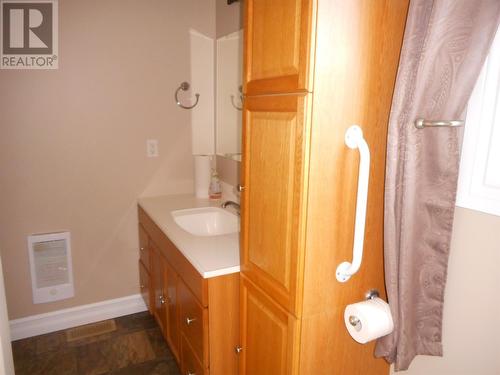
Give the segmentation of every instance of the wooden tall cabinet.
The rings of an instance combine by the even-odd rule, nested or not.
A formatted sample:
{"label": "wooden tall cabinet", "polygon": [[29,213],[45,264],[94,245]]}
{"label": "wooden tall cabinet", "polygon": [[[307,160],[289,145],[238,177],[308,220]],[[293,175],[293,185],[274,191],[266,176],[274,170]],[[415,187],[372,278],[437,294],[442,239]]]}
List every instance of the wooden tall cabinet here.
{"label": "wooden tall cabinet", "polygon": [[[384,293],[382,241],[384,178],[387,125],[409,1],[371,0],[246,0],[245,5],[244,95],[243,126],[241,279],[240,290],[240,374],[303,374],[376,375],[388,373],[388,364],[373,356],[374,344],[360,345],[350,338],[344,325],[343,314],[346,305],[363,300],[366,291],[375,288]],[[357,151],[347,148],[344,143],[345,130],[353,124],[360,125],[371,151],[370,181],[365,236],[365,251],[361,270],[346,283],[339,283],[335,276],[336,267],[344,261],[351,261],[359,158]]]}

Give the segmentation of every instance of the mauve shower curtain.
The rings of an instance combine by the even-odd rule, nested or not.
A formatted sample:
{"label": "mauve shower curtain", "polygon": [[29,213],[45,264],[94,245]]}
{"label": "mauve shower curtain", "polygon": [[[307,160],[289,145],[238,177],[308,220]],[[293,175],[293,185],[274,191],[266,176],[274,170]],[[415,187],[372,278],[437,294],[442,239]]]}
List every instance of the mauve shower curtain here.
{"label": "mauve shower curtain", "polygon": [[389,123],[385,202],[385,267],[387,292],[395,325],[395,332],[378,340],[375,353],[395,364],[395,370],[406,370],[416,355],[442,355],[441,341],[443,301],[455,202],[462,133],[462,128],[415,128],[414,121],[418,118],[429,120],[463,120],[468,99],[479,74],[498,26],[500,13],[500,0],[411,0]]}

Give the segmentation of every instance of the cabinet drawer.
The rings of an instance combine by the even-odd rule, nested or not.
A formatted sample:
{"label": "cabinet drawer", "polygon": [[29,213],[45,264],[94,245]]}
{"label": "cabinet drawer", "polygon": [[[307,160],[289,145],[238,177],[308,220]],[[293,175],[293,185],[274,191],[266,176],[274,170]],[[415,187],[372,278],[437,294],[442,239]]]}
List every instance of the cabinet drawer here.
{"label": "cabinet drawer", "polygon": [[151,284],[150,275],[148,271],[146,269],[142,261],[138,261],[139,266],[140,286],[140,292],[148,309],[150,313],[153,313],[151,299],[151,292],[150,288]]}
{"label": "cabinet drawer", "polygon": [[180,306],[180,324],[181,330],[188,341],[198,359],[206,365],[208,365],[208,313],[207,309],[202,307],[192,293],[180,279],[178,285],[178,299]]}
{"label": "cabinet drawer", "polygon": [[182,360],[182,364],[181,366],[183,374],[197,375],[201,375],[205,374],[204,367],[199,361],[193,351],[183,334],[181,340]]}
{"label": "cabinet drawer", "polygon": [[143,227],[139,223],[139,247],[140,259],[144,265],[146,269],[150,272],[151,268],[150,267],[150,265],[149,246],[147,233],[146,232]]}

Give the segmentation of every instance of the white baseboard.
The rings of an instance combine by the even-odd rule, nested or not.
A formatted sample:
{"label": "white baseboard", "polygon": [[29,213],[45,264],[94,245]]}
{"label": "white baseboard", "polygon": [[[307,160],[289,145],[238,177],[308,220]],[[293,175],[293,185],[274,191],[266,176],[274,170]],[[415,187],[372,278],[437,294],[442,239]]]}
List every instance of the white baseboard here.
{"label": "white baseboard", "polygon": [[56,311],[27,317],[10,321],[11,340],[13,341],[65,329],[131,314],[146,311],[147,308],[140,294],[129,296],[71,308]]}

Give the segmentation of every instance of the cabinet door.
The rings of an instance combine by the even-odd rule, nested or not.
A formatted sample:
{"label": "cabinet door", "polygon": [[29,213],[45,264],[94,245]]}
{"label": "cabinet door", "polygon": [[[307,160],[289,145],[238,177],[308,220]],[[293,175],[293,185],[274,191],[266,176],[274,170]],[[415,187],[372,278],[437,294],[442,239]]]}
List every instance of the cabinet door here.
{"label": "cabinet door", "polygon": [[302,272],[303,246],[303,230],[300,226],[304,212],[304,201],[307,161],[310,116],[308,108],[311,94],[261,97],[248,97],[245,101],[244,123],[243,178],[242,183],[245,187],[242,197],[243,212],[242,227],[241,272],[290,312],[297,314],[300,294],[297,289]]}
{"label": "cabinet door", "polygon": [[246,0],[245,31],[245,54],[244,58],[245,70],[244,93],[250,95],[269,93],[302,92],[312,90],[312,82],[309,71],[312,66],[311,53],[314,43],[314,34],[312,28],[314,24],[315,0]]}
{"label": "cabinet door", "polygon": [[242,350],[240,354],[240,375],[253,374],[274,374],[278,375],[293,374],[297,372],[298,354],[298,343],[299,321],[285,311],[244,277],[242,277],[241,290],[241,314],[240,325],[242,345]]}
{"label": "cabinet door", "polygon": [[152,296],[151,293],[150,280],[150,276],[144,265],[141,260],[138,262],[139,266],[140,287],[140,291],[146,305],[150,313],[153,314],[153,307],[151,303]]}
{"label": "cabinet door", "polygon": [[167,321],[166,325],[167,335],[167,340],[171,350],[176,358],[179,359],[179,334],[178,319],[179,321],[178,311],[177,290],[178,276],[172,267],[165,261],[164,265],[166,280],[164,280],[166,299],[166,304]]}
{"label": "cabinet door", "polygon": [[164,285],[164,275],[163,258],[157,246],[150,240],[150,254],[151,258],[152,280],[152,285],[154,293],[154,314],[159,325],[164,335],[166,336],[166,317]]}
{"label": "cabinet door", "polygon": [[148,272],[150,272],[149,250],[149,246],[148,244],[149,240],[146,232],[143,227],[139,223],[139,243],[140,259]]}

